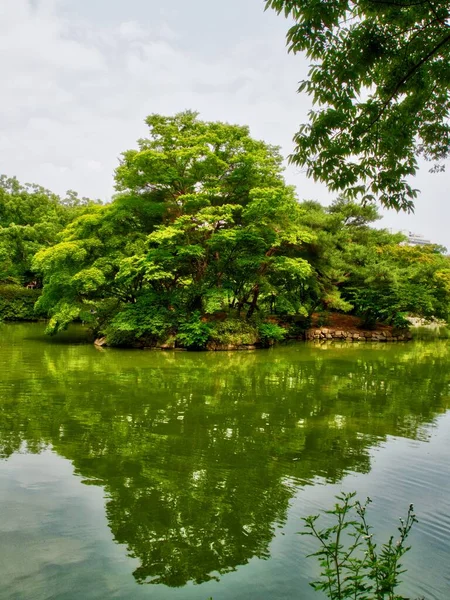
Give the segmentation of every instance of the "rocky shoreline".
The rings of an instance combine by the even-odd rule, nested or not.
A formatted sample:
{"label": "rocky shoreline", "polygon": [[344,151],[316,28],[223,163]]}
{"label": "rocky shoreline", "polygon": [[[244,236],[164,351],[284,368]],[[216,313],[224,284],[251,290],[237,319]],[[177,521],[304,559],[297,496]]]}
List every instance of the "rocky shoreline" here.
{"label": "rocky shoreline", "polygon": [[395,330],[387,327],[382,329],[370,330],[360,330],[354,329],[346,330],[327,327],[308,329],[304,337],[309,341],[326,341],[335,340],[353,342],[365,341],[374,342],[393,342],[408,341],[412,339],[412,335],[410,331],[406,330]]}
{"label": "rocky shoreline", "polygon": [[[387,326],[374,330],[361,330],[353,328],[341,329],[327,326],[329,327],[319,327],[308,329],[302,337],[291,338],[287,338],[287,341],[312,341],[317,343],[321,343],[333,341],[348,342],[402,342],[412,340],[412,335],[410,331],[406,330],[396,330]],[[255,350],[268,347],[259,343],[249,344],[228,344],[211,341],[206,345],[205,351],[236,351]],[[186,348],[177,347],[173,338],[168,342],[152,346],[144,346],[140,349],[153,350],[171,350],[184,351]],[[98,347],[108,346],[107,341],[104,337],[95,340],[94,344]]]}

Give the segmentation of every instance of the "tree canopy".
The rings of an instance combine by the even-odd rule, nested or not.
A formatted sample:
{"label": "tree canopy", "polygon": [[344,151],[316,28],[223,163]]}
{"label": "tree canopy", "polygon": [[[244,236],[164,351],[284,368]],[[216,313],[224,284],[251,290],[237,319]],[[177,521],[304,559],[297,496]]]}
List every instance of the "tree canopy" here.
{"label": "tree canopy", "polygon": [[[58,244],[37,253],[34,265],[45,277],[44,295],[39,303],[52,314],[51,330],[59,330],[76,317],[98,322],[100,315],[105,314],[118,339],[150,336],[160,338],[178,328],[187,315],[212,312],[226,307],[251,317],[264,301],[282,289],[285,302],[298,306],[298,293],[311,277],[312,267],[300,254],[303,245],[312,240],[312,234],[301,223],[301,211],[292,189],[285,184],[281,174],[281,157],[277,149],[251,138],[246,127],[200,121],[195,113],[185,112],[172,117],[152,116],[147,119],[149,137],[138,141],[138,149],[125,152],[116,173],[118,195],[110,205],[95,208],[69,225]],[[185,323],[185,336],[197,325]],[[198,333],[201,338],[206,331],[199,324]]]}
{"label": "tree canopy", "polygon": [[345,191],[353,198],[360,197],[365,201],[378,200],[382,205],[399,210],[412,211],[417,192],[412,186],[410,177],[416,174],[420,155],[435,163],[432,170],[440,170],[450,148],[449,99],[450,73],[450,1],[443,0],[267,0],[265,5],[295,20],[288,34],[289,49],[294,52],[304,51],[311,62],[308,79],[301,83],[299,90],[309,94],[315,104],[307,124],[302,124],[295,138],[296,148],[291,158],[294,163],[305,168],[310,177],[326,183],[331,191]]}
{"label": "tree canopy", "polygon": [[47,248],[55,244],[59,233],[66,227],[71,220],[80,215],[93,203],[86,198],[79,198],[75,192],[71,191],[67,192],[66,197],[62,198],[38,185],[23,185],[15,178],[9,178],[2,174],[0,178],[0,282],[5,281],[20,283],[25,283],[37,277],[31,266],[33,255],[42,248]]}

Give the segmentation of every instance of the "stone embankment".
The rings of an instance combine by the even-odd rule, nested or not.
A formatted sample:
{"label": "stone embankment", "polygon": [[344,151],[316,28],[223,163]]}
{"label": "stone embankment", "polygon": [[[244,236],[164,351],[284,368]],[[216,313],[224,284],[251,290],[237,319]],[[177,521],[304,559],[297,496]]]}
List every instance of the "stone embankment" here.
{"label": "stone embankment", "polygon": [[374,342],[389,342],[408,341],[412,339],[411,333],[407,330],[402,330],[380,329],[372,331],[368,330],[345,330],[326,327],[316,328],[311,329],[306,332],[306,340],[321,342],[335,340],[353,342],[365,341]]}

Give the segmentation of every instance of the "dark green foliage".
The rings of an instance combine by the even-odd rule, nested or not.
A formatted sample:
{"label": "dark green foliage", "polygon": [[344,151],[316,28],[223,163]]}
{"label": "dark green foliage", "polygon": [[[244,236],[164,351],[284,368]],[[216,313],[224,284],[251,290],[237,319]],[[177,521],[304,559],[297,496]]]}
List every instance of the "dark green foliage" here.
{"label": "dark green foliage", "polygon": [[450,0],[411,0],[266,0],[266,5],[295,21],[288,34],[288,45],[292,52],[305,52],[310,62],[309,78],[301,83],[299,90],[310,95],[314,103],[308,123],[302,125],[295,138],[297,146],[291,159],[295,164],[305,167],[309,176],[326,183],[332,191],[345,191],[353,198],[360,196],[366,201],[379,200],[384,206],[410,211],[417,193],[408,179],[418,171],[418,155],[435,162],[433,170],[440,170],[450,148],[450,100],[449,96],[450,76]]}
{"label": "dark green foliage", "polygon": [[153,346],[167,338],[176,328],[176,314],[164,305],[154,293],[141,294],[134,303],[116,305],[116,309],[112,314],[112,318],[106,320],[106,324],[98,331],[107,335],[109,345],[122,346]]}
{"label": "dark green foliage", "polygon": [[27,321],[35,320],[40,316],[34,311],[34,306],[42,291],[34,289],[28,289],[18,285],[8,285],[2,284],[0,287],[0,321],[26,320]]}
{"label": "dark green foliage", "polygon": [[396,592],[401,581],[400,577],[405,571],[399,561],[410,548],[405,544],[412,527],[417,521],[411,503],[406,520],[400,519],[398,541],[393,535],[379,549],[371,527],[367,522],[366,510],[371,501],[369,497],[363,505],[355,499],[355,493],[337,495],[334,509],[325,512],[330,515],[335,523],[323,529],[318,529],[317,523],[320,515],[305,517],[305,531],[301,534],[313,536],[320,544],[319,549],[312,555],[318,558],[321,569],[321,578],[311,584],[315,590],[324,592],[330,600],[406,600]]}
{"label": "dark green foliage", "polygon": [[406,314],[411,313],[427,318],[434,318],[448,320],[450,305],[449,299],[450,285],[450,260],[436,247],[412,247],[389,244],[366,247],[364,262],[354,268],[342,290],[343,296],[350,301],[356,314],[362,317],[365,326],[374,327],[379,321],[391,324],[397,327],[407,326]]}
{"label": "dark green foliage", "polygon": [[328,311],[322,311],[317,314],[317,316],[315,324],[317,327],[321,327],[325,326],[329,324],[329,318],[330,316]]}

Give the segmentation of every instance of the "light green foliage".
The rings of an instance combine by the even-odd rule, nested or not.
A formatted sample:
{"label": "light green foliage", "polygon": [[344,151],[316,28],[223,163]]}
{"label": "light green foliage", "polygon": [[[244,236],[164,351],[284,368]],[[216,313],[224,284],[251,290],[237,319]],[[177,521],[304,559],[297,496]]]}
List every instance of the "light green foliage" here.
{"label": "light green foliage", "polygon": [[42,187],[35,185],[22,185],[14,178],[0,177],[0,281],[14,280],[18,283],[26,283],[38,277],[31,265],[34,254],[43,248],[48,248],[54,244],[60,231],[74,218],[80,215],[93,203],[85,198],[80,198],[73,192],[69,192],[66,198],[62,199]]}
{"label": "light green foliage", "polygon": [[450,144],[449,100],[450,58],[450,0],[384,1],[372,0],[267,0],[265,4],[295,21],[288,34],[289,49],[294,52],[304,52],[311,62],[308,79],[301,83],[299,90],[310,95],[314,103],[308,123],[302,125],[295,138],[297,146],[291,160],[296,164],[305,167],[310,177],[325,182],[333,192],[345,190],[352,197],[360,196],[369,201],[377,199],[385,206],[410,211],[417,193],[407,178],[417,172],[417,158],[421,155],[437,163],[432,169],[440,171],[442,160],[448,156]]}
{"label": "light green foliage", "polygon": [[[121,197],[111,205],[92,207],[88,212],[74,221],[66,228],[61,236],[61,241],[52,247],[38,252],[34,259],[33,267],[43,275],[45,283],[44,292],[38,304],[52,316],[52,332],[64,329],[75,313],[77,318],[85,317],[95,327],[104,318],[106,309],[116,309],[121,304],[135,301],[138,283],[129,285],[123,280],[116,279],[122,261],[143,247],[145,236],[144,224],[147,216],[139,223],[131,208],[126,217]],[[72,311],[66,311],[66,305],[71,305]]]}
{"label": "light green foliage", "polygon": [[323,529],[318,529],[319,515],[305,517],[305,531],[301,533],[316,538],[320,544],[319,550],[312,555],[318,558],[321,569],[321,578],[311,584],[315,590],[324,592],[330,600],[405,600],[397,592],[401,574],[405,572],[400,561],[410,547],[406,546],[406,541],[413,525],[417,522],[411,503],[406,520],[400,519],[398,540],[394,541],[394,535],[378,549],[372,529],[367,520],[366,510],[371,501],[369,497],[364,504],[354,500],[356,493],[342,494],[336,496],[337,502],[333,509],[325,512],[334,520],[333,524]]}
{"label": "light green foliage", "polygon": [[259,325],[258,330],[261,341],[265,344],[269,345],[274,342],[279,341],[283,341],[287,335],[286,329],[275,323],[263,323]]}
{"label": "light green foliage", "polygon": [[116,172],[117,189],[122,192],[163,202],[166,219],[170,220],[185,213],[193,213],[201,207],[220,205],[231,202],[246,204],[250,191],[256,187],[270,187],[282,184],[280,173],[281,158],[277,149],[252,139],[247,128],[218,122],[213,123],[198,121],[196,113],[187,111],[172,117],[150,115],[146,121],[149,128],[149,137],[138,141],[139,149],[125,152],[121,163]]}

